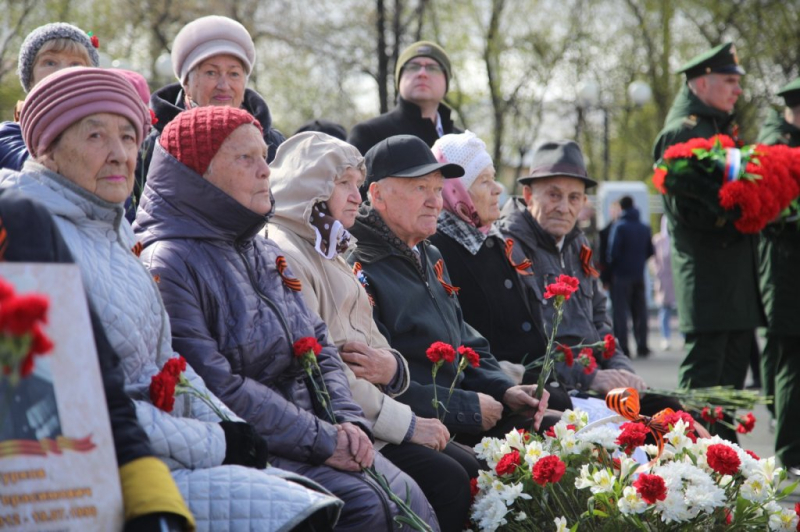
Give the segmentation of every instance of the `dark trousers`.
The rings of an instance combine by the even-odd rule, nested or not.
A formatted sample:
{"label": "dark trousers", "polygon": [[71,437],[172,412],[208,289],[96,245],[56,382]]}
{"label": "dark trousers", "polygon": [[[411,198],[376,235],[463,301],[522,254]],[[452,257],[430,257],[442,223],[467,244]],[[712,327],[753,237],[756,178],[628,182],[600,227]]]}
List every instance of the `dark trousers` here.
{"label": "dark trousers", "polygon": [[410,443],[397,445],[389,444],[380,449],[380,453],[416,481],[436,513],[442,532],[460,532],[467,520],[471,500],[470,487],[470,479],[477,477],[480,465],[472,450],[451,441],[441,453],[427,447]]}
{"label": "dark trousers", "polygon": [[774,397],[772,408],[776,422],[775,433],[775,452],[785,467],[795,467],[800,465],[800,426],[797,422],[797,412],[792,410],[800,404],[800,335],[783,335],[768,333],[766,345],[762,357],[762,384],[764,393]]}
{"label": "dark trousers", "polygon": [[619,347],[629,356],[631,356],[628,343],[628,315],[632,319],[633,327],[633,334],[636,342],[638,354],[647,354],[649,350],[647,343],[648,326],[644,279],[614,276],[612,281],[610,294],[613,310],[613,329],[619,343]]}
{"label": "dark trousers", "polygon": [[[692,333],[686,333],[686,356],[681,365],[679,372],[679,386],[685,388],[701,388],[722,385],[728,385],[736,389],[743,389],[748,368],[753,336],[753,330]],[[717,423],[710,426],[710,432],[733,442],[738,442],[737,434],[734,430]]]}

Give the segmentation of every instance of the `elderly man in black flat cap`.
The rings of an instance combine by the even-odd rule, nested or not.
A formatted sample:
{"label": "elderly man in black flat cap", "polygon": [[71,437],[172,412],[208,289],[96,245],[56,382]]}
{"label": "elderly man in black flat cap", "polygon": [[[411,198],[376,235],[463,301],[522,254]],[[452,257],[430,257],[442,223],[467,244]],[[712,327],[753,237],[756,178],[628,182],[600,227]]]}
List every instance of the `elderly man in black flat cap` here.
{"label": "elderly man in black flat cap", "polygon": [[425,239],[436,233],[438,216],[443,206],[442,191],[444,180],[462,176],[465,170],[457,164],[439,163],[423,140],[409,135],[397,135],[380,142],[366,153],[367,177],[369,200],[361,209],[351,232],[358,240],[356,251],[349,258],[349,262],[363,274],[362,281],[373,302],[375,320],[392,347],[401,352],[408,362],[411,382],[407,392],[397,398],[410,406],[419,417],[437,417],[433,404],[434,386],[440,402],[445,402],[456,373],[455,365],[447,362],[439,369],[434,382],[431,372],[432,364],[425,352],[434,342],[442,341],[456,348],[464,346],[474,349],[480,356],[480,367],[469,366],[459,376],[450,401],[442,421],[452,433],[459,433],[455,440],[471,444],[477,443],[483,435],[501,436],[514,428],[539,427],[547,405],[547,393],[540,402],[533,397],[535,385],[515,385],[501,370],[485,338],[464,321],[457,297],[458,287],[453,287],[439,251]]}
{"label": "elderly man in black flat cap", "polygon": [[[588,176],[580,148],[575,142],[565,140],[541,144],[536,150],[530,174],[518,180],[523,186],[523,196],[510,199],[503,208],[498,226],[504,237],[514,240],[514,249],[520,249],[532,263],[534,275],[522,277],[530,304],[541,304],[547,335],[552,330],[555,311],[551,300],[544,297],[545,287],[563,273],[580,279],[579,289],[564,306],[563,321],[559,324],[556,340],[565,345],[599,342],[608,334],[613,334],[611,321],[607,311],[607,296],[601,289],[597,271],[592,266],[589,241],[576,224],[579,213],[587,201],[586,189],[598,184]],[[598,370],[586,375],[578,363],[569,368],[563,362],[557,365],[558,379],[569,388],[604,395],[610,390],[619,387],[631,387],[641,391],[647,387],[645,381],[635,374],[629,358],[618,349],[610,358],[597,357]],[[664,398],[645,394],[642,398],[642,412],[651,413],[666,406]]]}

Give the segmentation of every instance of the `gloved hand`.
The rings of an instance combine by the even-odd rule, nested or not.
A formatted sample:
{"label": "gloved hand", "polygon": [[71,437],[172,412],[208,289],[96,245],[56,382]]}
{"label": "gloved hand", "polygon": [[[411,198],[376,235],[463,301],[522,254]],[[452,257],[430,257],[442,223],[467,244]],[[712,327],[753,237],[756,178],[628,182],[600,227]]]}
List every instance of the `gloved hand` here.
{"label": "gloved hand", "polygon": [[244,422],[221,421],[220,425],[225,432],[226,444],[226,455],[222,465],[239,465],[261,469],[267,467],[268,453],[267,442],[256,432],[252,425]]}

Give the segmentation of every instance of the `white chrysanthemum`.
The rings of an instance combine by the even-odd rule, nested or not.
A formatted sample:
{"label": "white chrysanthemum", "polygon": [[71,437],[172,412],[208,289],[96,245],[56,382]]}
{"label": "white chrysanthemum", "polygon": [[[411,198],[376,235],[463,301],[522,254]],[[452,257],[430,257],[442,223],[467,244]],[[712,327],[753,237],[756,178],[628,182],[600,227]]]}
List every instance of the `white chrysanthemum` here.
{"label": "white chrysanthemum", "polygon": [[523,452],[524,450],[524,442],[521,434],[517,430],[513,430],[506,434],[505,439],[506,443],[510,448]]}
{"label": "white chrysanthemum", "polygon": [[726,502],[725,491],[715,486],[710,489],[704,482],[696,484],[692,484],[686,487],[684,494],[685,498],[691,503],[692,507],[706,513],[710,513],[716,508],[724,506]]}
{"label": "white chrysanthemum", "polygon": [[623,491],[623,495],[617,503],[619,509],[621,513],[627,515],[643,513],[647,508],[647,503],[640,497],[635,488],[631,486],[626,486]]}
{"label": "white chrysanthemum", "polygon": [[569,424],[575,425],[578,430],[579,430],[588,424],[589,420],[588,413],[579,409],[572,410],[566,409],[562,415],[561,420]]}
{"label": "white chrysanthemum", "polygon": [[519,511],[521,512],[518,512],[515,518],[515,521],[520,522],[527,520],[528,516],[527,515],[524,511]]}
{"label": "white chrysanthemum", "polygon": [[569,528],[568,527],[567,522],[565,517],[561,516],[554,519],[554,523],[556,526],[556,532],[568,532]]}
{"label": "white chrysanthemum", "polygon": [[773,531],[795,531],[798,523],[798,516],[793,510],[787,509],[782,509],[780,512],[772,513],[769,518],[769,528]]}
{"label": "white chrysanthemum", "polygon": [[601,425],[582,433],[576,434],[577,441],[589,444],[597,444],[608,450],[614,450],[618,448],[616,441],[621,431],[609,425]]}
{"label": "white chrysanthemum", "polygon": [[533,467],[538,460],[550,454],[546,451],[545,451],[541,442],[537,440],[534,440],[526,445],[523,458],[525,462],[529,467]]}
{"label": "white chrysanthemum", "polygon": [[726,500],[725,493],[714,481],[708,473],[689,463],[681,462],[670,462],[654,467],[653,473],[659,475],[664,479],[667,490],[666,500],[657,502],[656,507],[665,522],[682,522],[692,518],[701,512],[708,512],[717,507],[723,506]]}
{"label": "white chrysanthemum", "polygon": [[753,475],[743,483],[740,491],[740,495],[747,500],[759,503],[764,501],[771,493],[771,491],[761,475]]}
{"label": "white chrysanthemum", "polygon": [[509,511],[504,501],[493,494],[482,498],[476,501],[473,507],[472,519],[478,523],[480,530],[492,532],[501,526],[507,523],[505,517]]}

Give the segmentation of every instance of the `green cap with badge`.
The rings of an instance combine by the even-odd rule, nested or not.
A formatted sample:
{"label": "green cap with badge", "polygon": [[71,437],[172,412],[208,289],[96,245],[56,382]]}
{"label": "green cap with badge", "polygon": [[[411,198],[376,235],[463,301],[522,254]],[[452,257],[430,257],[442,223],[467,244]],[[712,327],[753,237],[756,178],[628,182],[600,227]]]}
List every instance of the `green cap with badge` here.
{"label": "green cap with badge", "polygon": [[711,73],[745,75],[744,69],[740,66],[735,46],[731,43],[725,43],[714,48],[694,58],[680,68],[677,73],[684,73],[689,80]]}
{"label": "green cap with badge", "polygon": [[800,78],[798,78],[781,88],[777,93],[777,95],[781,96],[784,100],[786,107],[792,108],[800,106]]}

